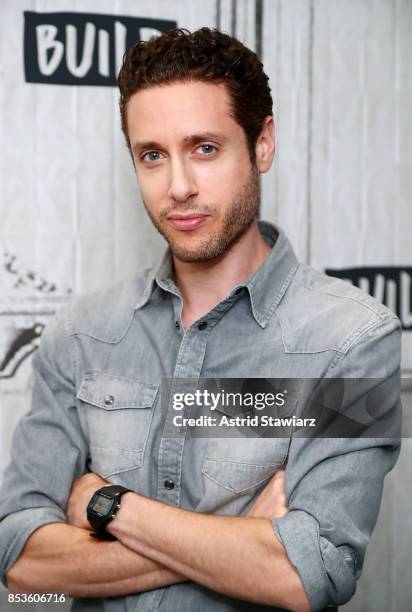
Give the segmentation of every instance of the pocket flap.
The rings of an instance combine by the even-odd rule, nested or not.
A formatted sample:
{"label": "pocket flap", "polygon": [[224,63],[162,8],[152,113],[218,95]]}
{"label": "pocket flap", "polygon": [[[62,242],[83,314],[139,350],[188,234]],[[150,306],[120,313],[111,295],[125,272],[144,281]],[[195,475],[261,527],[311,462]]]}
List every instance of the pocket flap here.
{"label": "pocket flap", "polygon": [[158,391],[158,386],[143,383],[135,379],[98,372],[93,372],[84,375],[81,385],[77,394],[77,398],[85,402],[106,410],[113,410],[129,408],[152,408]]}
{"label": "pocket flap", "polygon": [[271,478],[280,468],[279,464],[256,465],[225,461],[223,462],[210,459],[206,459],[202,469],[202,473],[221,486],[235,493],[241,493],[249,489],[257,487]]}

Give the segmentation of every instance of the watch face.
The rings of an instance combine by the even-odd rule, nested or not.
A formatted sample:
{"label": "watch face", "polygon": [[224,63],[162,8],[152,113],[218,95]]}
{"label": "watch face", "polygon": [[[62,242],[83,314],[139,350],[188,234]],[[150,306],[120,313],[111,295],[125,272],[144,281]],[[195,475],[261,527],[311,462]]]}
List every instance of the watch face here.
{"label": "watch face", "polygon": [[99,494],[96,500],[93,505],[93,511],[102,515],[106,515],[110,510],[112,506],[113,502],[113,500],[104,496]]}

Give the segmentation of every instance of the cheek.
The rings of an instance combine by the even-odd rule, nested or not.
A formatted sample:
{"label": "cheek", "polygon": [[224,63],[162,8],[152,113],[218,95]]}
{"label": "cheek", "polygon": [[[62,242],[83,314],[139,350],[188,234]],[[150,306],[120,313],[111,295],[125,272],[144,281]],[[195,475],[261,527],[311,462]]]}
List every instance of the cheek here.
{"label": "cheek", "polygon": [[235,164],[233,160],[224,162],[220,159],[218,163],[205,163],[196,169],[197,182],[200,194],[212,201],[219,202],[226,202],[230,200],[242,184],[247,180],[249,172],[249,167],[240,160]]}
{"label": "cheek", "polygon": [[143,199],[150,208],[155,208],[161,205],[167,191],[167,187],[164,179],[162,179],[161,173],[153,173],[149,175],[142,173],[138,173],[137,176],[138,185]]}

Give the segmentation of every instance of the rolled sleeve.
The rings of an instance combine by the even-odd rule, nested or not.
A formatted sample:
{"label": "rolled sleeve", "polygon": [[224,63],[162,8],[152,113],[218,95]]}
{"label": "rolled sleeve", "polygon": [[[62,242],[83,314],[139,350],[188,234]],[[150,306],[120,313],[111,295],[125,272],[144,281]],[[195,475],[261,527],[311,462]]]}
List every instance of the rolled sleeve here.
{"label": "rolled sleeve", "polygon": [[297,570],[313,610],[320,610],[331,603],[330,593],[331,589],[330,581],[333,577],[333,588],[341,601],[348,601],[355,592],[355,583],[354,576],[345,561],[350,553],[347,549],[340,551],[326,539],[321,537],[319,531],[319,525],[313,517],[306,512],[297,510],[289,512],[283,519],[273,520],[272,525],[276,533],[286,550],[290,561]]}
{"label": "rolled sleeve", "polygon": [[[286,470],[285,485],[289,511],[284,517],[272,521],[274,532],[284,546],[287,556],[299,575],[313,610],[320,610],[329,605],[342,605],[352,597],[356,589],[356,582],[360,575],[368,543],[375,526],[381,502],[385,475],[392,469],[399,455],[400,441],[396,437],[366,438],[297,438],[292,438]],[[380,323],[362,337],[342,359],[334,372],[328,371],[327,376],[349,377],[370,377],[370,389],[374,389],[374,378],[385,378],[388,382],[388,393],[385,397],[386,402],[400,404],[396,373],[399,369],[400,359],[400,337],[399,322],[393,317]]]}
{"label": "rolled sleeve", "polygon": [[0,579],[5,584],[5,575],[19,556],[28,538],[36,529],[47,524],[66,521],[65,509],[72,482],[86,471],[88,447],[77,413],[74,351],[69,331],[68,304],[50,322],[44,331],[39,349],[35,353],[32,362],[34,376],[30,411],[19,421],[13,436],[10,462],[5,471],[0,496]]}
{"label": "rolled sleeve", "polygon": [[4,586],[7,587],[5,575],[14,564],[21,552],[27,540],[35,530],[47,524],[54,523],[65,523],[65,517],[64,512],[55,507],[49,507],[47,508],[39,508],[27,509],[16,512],[9,515],[0,522],[0,565],[2,569],[0,579]]}

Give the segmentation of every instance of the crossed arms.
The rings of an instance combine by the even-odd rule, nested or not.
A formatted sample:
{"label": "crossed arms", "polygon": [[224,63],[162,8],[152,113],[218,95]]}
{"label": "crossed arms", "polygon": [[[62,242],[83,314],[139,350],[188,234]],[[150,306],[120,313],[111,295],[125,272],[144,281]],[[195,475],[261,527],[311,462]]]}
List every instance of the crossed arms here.
{"label": "crossed arms", "polygon": [[94,474],[87,474],[74,483],[66,510],[69,524],[50,524],[37,529],[28,540],[19,558],[6,575],[9,588],[14,591],[62,591],[76,597],[102,597],[123,595],[158,588],[189,579],[212,589],[233,597],[299,611],[311,610],[298,574],[289,561],[284,548],[274,534],[270,519],[284,516],[287,511],[284,489],[284,472],[280,471],[265,487],[246,517],[214,516],[183,510],[134,493],[124,494],[118,514],[107,529],[119,539],[114,542],[98,541],[90,537],[90,527],[86,519],[86,504],[95,490],[106,483]]}
{"label": "crossed arms", "polygon": [[[35,409],[22,420],[12,450],[12,465],[6,472],[0,504],[0,565],[11,589],[21,591],[65,592],[77,597],[102,597],[141,592],[188,580],[234,597],[296,610],[314,609],[319,610],[331,603],[339,605],[348,601],[353,594],[361,570],[367,543],[376,522],[385,474],[394,466],[399,452],[399,440],[390,438],[332,439],[293,439],[290,446],[285,484],[289,510],[284,516],[275,514],[276,496],[268,484],[247,517],[209,515],[186,511],[136,494],[127,494],[112,526],[118,542],[99,542],[90,537],[83,519],[88,498],[105,482],[87,482],[93,475],[80,478],[87,461],[87,441],[79,428],[77,412],[72,402],[74,373],[66,374],[64,364],[56,364],[57,357],[67,354],[67,345],[50,343],[51,330],[32,360],[38,369],[33,395]],[[391,317],[377,323],[344,355],[332,373],[343,377],[370,376],[371,393],[375,390],[373,377],[391,378],[398,365],[400,335],[398,322]],[[395,378],[383,400],[391,405],[400,399]],[[62,509],[67,505],[67,484],[77,478],[66,508],[68,523]]]}

